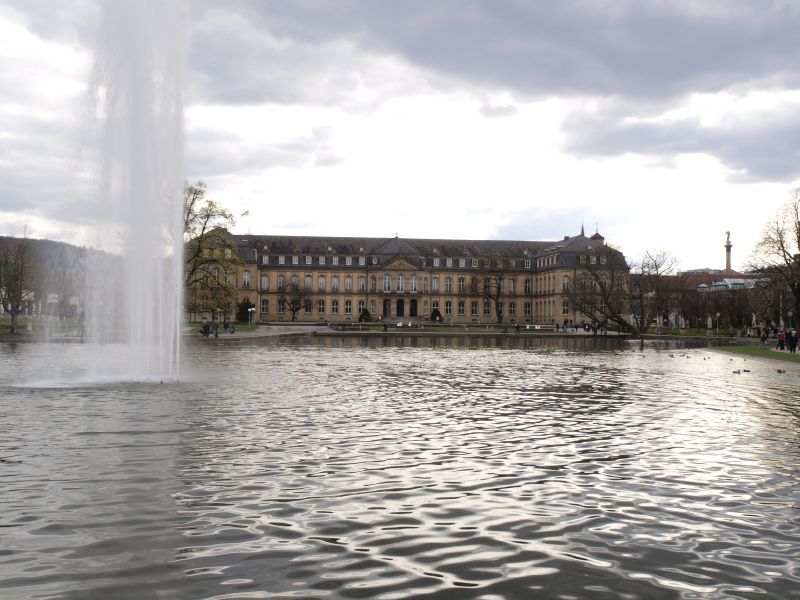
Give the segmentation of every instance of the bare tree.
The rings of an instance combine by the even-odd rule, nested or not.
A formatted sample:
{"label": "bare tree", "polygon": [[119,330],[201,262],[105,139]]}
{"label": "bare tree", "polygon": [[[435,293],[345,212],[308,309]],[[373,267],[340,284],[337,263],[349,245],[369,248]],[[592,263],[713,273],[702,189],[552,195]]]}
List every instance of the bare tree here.
{"label": "bare tree", "polygon": [[308,308],[310,313],[310,304],[312,301],[310,291],[304,287],[300,286],[298,281],[292,281],[282,288],[279,288],[280,295],[278,300],[280,305],[291,313],[291,320],[296,321],[298,312],[304,308]]}
{"label": "bare tree", "polygon": [[24,309],[26,304],[34,300],[33,285],[33,265],[30,240],[26,238],[21,239],[7,238],[0,251],[0,302],[5,312],[11,317],[10,334],[17,334],[17,319]]}
{"label": "bare tree", "polygon": [[628,287],[630,292],[630,301],[632,313],[632,321],[637,330],[641,332],[645,332],[655,317],[661,317],[664,322],[668,321],[670,313],[675,309],[679,301],[679,291],[678,286],[674,284],[671,277],[676,269],[677,261],[668,251],[656,251],[646,250],[640,262],[635,265],[629,279]]}
{"label": "bare tree", "polygon": [[638,325],[631,321],[632,299],[632,291],[629,285],[629,268],[623,255],[617,250],[609,246],[602,246],[596,253],[597,260],[593,263],[581,264],[574,273],[573,284],[567,291],[567,298],[595,323],[610,323],[616,325],[620,331],[632,333],[639,331]]}
{"label": "bare tree", "polygon": [[[206,196],[206,185],[200,181],[193,184],[186,183],[184,189],[184,239],[186,256],[185,287],[192,290],[186,296],[187,311],[194,312],[225,307],[226,311],[235,299],[235,279],[232,275],[239,263],[236,246],[226,235],[226,229],[235,225],[231,212]],[[215,303],[215,306],[207,306],[208,302]]]}
{"label": "bare tree", "polygon": [[[751,261],[751,268],[760,272],[777,285],[789,290],[792,297],[795,315],[800,315],[800,188],[792,191],[790,199],[767,224],[761,237],[756,246]],[[786,310],[790,307],[782,307]]]}
{"label": "bare tree", "polygon": [[[505,296],[508,273],[512,258],[502,255],[498,255],[494,257],[482,259],[482,272],[483,282],[482,297],[493,304],[496,318],[498,324],[502,323],[504,318],[503,309],[503,300]],[[473,278],[471,285],[472,290],[478,285],[477,279]]]}

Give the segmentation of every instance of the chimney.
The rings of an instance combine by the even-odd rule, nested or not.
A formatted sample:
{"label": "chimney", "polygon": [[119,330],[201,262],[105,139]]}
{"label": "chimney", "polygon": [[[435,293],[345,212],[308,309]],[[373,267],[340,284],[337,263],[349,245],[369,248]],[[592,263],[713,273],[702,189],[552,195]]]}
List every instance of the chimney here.
{"label": "chimney", "polygon": [[730,233],[729,230],[726,234],[726,241],[725,245],[726,253],[726,264],[725,269],[730,272],[731,268],[731,251],[732,245],[730,241]]}

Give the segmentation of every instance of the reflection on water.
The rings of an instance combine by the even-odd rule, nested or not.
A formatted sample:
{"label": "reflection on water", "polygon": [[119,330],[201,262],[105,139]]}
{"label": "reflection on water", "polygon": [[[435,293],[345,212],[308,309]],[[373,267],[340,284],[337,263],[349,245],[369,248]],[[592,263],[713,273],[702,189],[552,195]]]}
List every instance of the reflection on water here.
{"label": "reflection on water", "polygon": [[[199,345],[191,348],[190,383],[68,385],[71,363],[86,347],[24,345],[0,350],[8,385],[0,388],[0,472],[3,478],[0,560],[0,598],[483,598],[800,598],[800,515],[797,498],[800,412],[796,396],[800,373],[777,374],[774,366],[696,349],[630,345],[612,340],[514,338],[380,338],[309,338],[292,344]],[[47,372],[48,388],[25,384]]]}

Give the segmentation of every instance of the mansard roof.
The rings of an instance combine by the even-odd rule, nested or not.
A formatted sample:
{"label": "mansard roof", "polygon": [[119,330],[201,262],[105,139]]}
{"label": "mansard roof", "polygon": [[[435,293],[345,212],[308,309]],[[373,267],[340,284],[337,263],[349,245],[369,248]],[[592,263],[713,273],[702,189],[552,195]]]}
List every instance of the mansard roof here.
{"label": "mansard roof", "polygon": [[553,245],[550,241],[468,240],[404,238],[338,237],[263,235],[248,235],[236,234],[236,238],[239,246],[257,249],[259,253],[270,254],[313,254],[364,255],[389,257],[396,256],[439,256],[443,257],[472,256],[480,257],[501,254],[512,256],[533,256],[544,248]]}
{"label": "mansard roof", "polygon": [[383,263],[396,257],[405,257],[415,260],[434,258],[455,258],[466,257],[475,258],[501,256],[525,259],[557,255],[556,265],[577,265],[581,253],[595,253],[602,248],[609,250],[624,262],[622,254],[604,244],[604,239],[598,232],[588,238],[582,233],[575,236],[567,236],[557,241],[489,240],[399,238],[316,236],[261,235],[233,235],[237,242],[240,258],[253,261],[256,255],[314,255],[365,256],[377,258]]}

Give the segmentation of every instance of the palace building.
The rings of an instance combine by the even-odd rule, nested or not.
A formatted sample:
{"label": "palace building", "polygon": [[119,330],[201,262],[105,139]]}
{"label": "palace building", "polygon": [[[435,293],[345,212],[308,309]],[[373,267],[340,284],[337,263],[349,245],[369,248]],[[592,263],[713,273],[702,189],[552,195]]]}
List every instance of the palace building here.
{"label": "palace building", "polygon": [[585,269],[602,268],[611,253],[617,257],[616,264],[625,264],[621,253],[608,247],[599,232],[586,238],[581,227],[581,234],[556,241],[515,241],[293,236],[228,234],[231,247],[235,243],[239,259],[235,283],[237,304],[247,301],[255,307],[256,320],[263,322],[289,321],[341,323],[365,318],[405,322],[438,321],[450,324],[488,324],[493,323],[550,324],[588,320],[571,299],[570,288]]}

